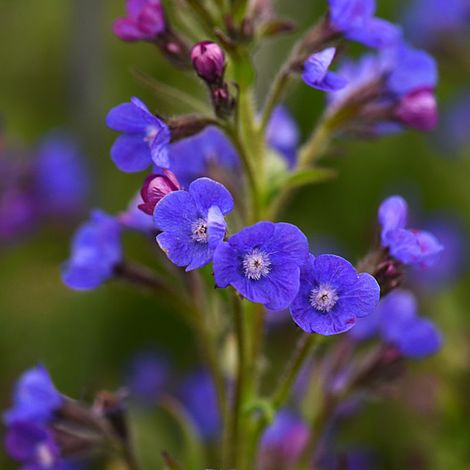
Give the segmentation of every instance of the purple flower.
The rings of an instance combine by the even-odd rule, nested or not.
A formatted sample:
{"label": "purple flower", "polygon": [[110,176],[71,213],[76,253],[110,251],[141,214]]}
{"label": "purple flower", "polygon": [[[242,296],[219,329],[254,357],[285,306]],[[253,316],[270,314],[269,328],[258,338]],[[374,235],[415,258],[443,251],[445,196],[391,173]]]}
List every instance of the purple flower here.
{"label": "purple flower", "polygon": [[108,127],[124,134],[117,138],[111,149],[111,155],[112,159],[119,169],[125,172],[136,172],[144,170],[153,164],[163,168],[169,168],[168,146],[170,142],[170,131],[166,123],[151,113],[143,102],[134,97],[130,103],[124,103],[117,106],[108,113],[106,121]]}
{"label": "purple flower", "polygon": [[409,127],[425,132],[431,131],[437,126],[438,116],[437,102],[433,90],[422,88],[407,94],[401,99],[395,112],[395,115],[401,122]]}
{"label": "purple flower", "polygon": [[272,114],[266,130],[266,141],[268,146],[282,155],[287,162],[291,169],[296,164],[297,152],[300,139],[300,133],[296,122],[285,106],[280,105],[275,108]]}
{"label": "purple flower", "polygon": [[435,261],[438,254],[444,249],[436,238],[429,232],[405,228],[407,223],[408,209],[406,201],[401,196],[391,196],[382,203],[379,209],[379,221],[382,228],[381,235],[381,242],[382,246],[388,248],[392,256],[405,265],[414,265],[426,268],[430,267]]}
{"label": "purple flower", "polygon": [[151,174],[145,179],[144,184],[140,192],[143,202],[142,204],[139,204],[138,208],[145,213],[149,215],[153,215],[156,204],[165,196],[171,192],[176,191],[181,189],[179,182],[174,174],[170,171],[165,169],[162,174]]}
{"label": "purple flower", "polygon": [[72,289],[85,290],[94,289],[113,276],[114,267],[122,260],[122,252],[120,236],[121,232],[120,226],[116,219],[96,209],[91,215],[91,220],[82,225],[75,234],[72,244],[72,255],[62,268],[62,278],[64,283]]}
{"label": "purple flower", "polygon": [[157,228],[162,231],[157,237],[157,242],[172,262],[178,266],[186,266],[187,271],[197,269],[209,263],[212,259],[216,247],[224,238],[226,231],[226,224],[224,218],[233,208],[234,202],[229,192],[223,185],[208,178],[199,178],[190,184],[188,191],[174,191],[167,195],[156,205],[154,213],[154,221]]}
{"label": "purple flower", "polygon": [[191,58],[194,68],[198,75],[210,85],[222,85],[225,71],[225,55],[223,49],[216,43],[209,41],[203,41],[194,45],[191,52]]}
{"label": "purple flower", "polygon": [[399,28],[392,24],[382,19],[375,17],[376,4],[375,0],[329,0],[329,16],[331,25],[348,39],[359,42],[367,46],[379,48],[389,47],[395,44],[401,38],[401,32]]}
{"label": "purple flower", "polygon": [[310,56],[304,64],[304,70],[302,76],[303,81],[308,85],[314,88],[324,91],[331,92],[339,90],[343,88],[347,85],[347,80],[335,73],[328,70],[334,58],[336,52],[335,48],[331,47]]}
{"label": "purple flower", "polygon": [[64,470],[63,463],[60,457],[59,449],[54,440],[51,432],[46,428],[41,425],[30,422],[18,422],[9,427],[5,439],[5,446],[9,456],[21,463],[23,470]]}
{"label": "purple flower", "polygon": [[287,470],[293,465],[300,456],[308,441],[309,435],[309,429],[305,422],[293,412],[287,409],[283,409],[277,415],[273,423],[268,427],[263,436],[261,442],[260,453],[258,457],[259,468],[263,470],[270,470],[274,468],[280,468]]}
{"label": "purple flower", "polygon": [[193,372],[185,378],[182,384],[181,391],[181,395],[182,401],[202,437],[208,439],[215,438],[220,429],[220,419],[218,409],[216,392],[214,384],[210,374],[205,370],[201,369]]}
{"label": "purple flower", "polygon": [[188,187],[191,182],[198,178],[205,176],[211,176],[210,173],[216,169],[225,169],[229,172],[236,173],[239,166],[239,156],[231,143],[220,130],[214,127],[208,127],[198,134],[182,140],[170,145],[169,149],[171,169],[183,186]]}
{"label": "purple flower", "polygon": [[13,397],[13,405],[4,415],[4,422],[8,425],[19,422],[29,422],[44,423],[50,420],[53,414],[63,404],[63,397],[56,389],[46,369],[42,366],[38,366],[27,371],[21,376],[16,385]]}
{"label": "purple flower", "polygon": [[125,17],[118,18],[113,24],[113,32],[121,39],[125,41],[153,41],[159,34],[163,33],[166,27],[164,10],[160,0],[127,0],[126,5],[127,13]]}
{"label": "purple flower", "polygon": [[263,304],[270,310],[280,310],[287,307],[298,293],[300,269],[308,255],[308,243],[306,237],[295,225],[284,223],[260,222],[252,226],[243,229],[218,246],[214,255],[214,275],[217,287],[224,288],[231,285],[242,295],[252,302]]}
{"label": "purple flower", "polygon": [[316,258],[311,254],[308,262],[304,265],[301,272],[299,293],[293,302],[290,308],[293,319],[298,326],[308,333],[318,333],[324,335],[331,335],[345,332],[349,330],[356,324],[357,318],[366,316],[373,312],[379,300],[380,290],[378,283],[372,276],[366,273],[358,274],[353,266],[343,258],[333,255],[321,255]]}

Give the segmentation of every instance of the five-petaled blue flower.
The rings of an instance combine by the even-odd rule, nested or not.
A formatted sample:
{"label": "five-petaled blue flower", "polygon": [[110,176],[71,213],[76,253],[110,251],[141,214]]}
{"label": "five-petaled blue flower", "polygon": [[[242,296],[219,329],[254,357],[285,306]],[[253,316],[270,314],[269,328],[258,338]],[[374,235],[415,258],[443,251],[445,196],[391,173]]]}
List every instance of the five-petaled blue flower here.
{"label": "five-petaled blue flower", "polygon": [[226,224],[224,218],[233,208],[234,202],[230,193],[223,185],[208,178],[199,178],[190,184],[188,191],[181,190],[172,192],[159,201],[155,208],[154,215],[154,221],[157,228],[162,231],[156,238],[159,245],[173,263],[184,268],[188,271],[200,268],[209,263],[212,259],[216,247],[224,238],[226,231]]}
{"label": "five-petaled blue flower", "polygon": [[260,222],[254,225],[243,229],[218,246],[214,255],[214,275],[217,287],[224,288],[231,285],[242,295],[252,302],[263,304],[270,310],[280,310],[289,306],[299,289],[299,282],[300,268],[308,257],[308,243],[306,237],[296,226],[286,223]]}
{"label": "five-petaled blue flower", "polygon": [[411,358],[424,358],[437,352],[443,343],[440,333],[431,321],[417,315],[416,300],[412,293],[401,289],[397,289],[386,296],[381,300],[375,312],[368,317],[360,320],[355,328],[351,332],[352,337],[358,340],[364,340],[376,334],[380,335],[385,342],[395,345],[403,356]]}
{"label": "five-petaled blue flower", "polygon": [[323,91],[332,92],[339,90],[345,87],[348,83],[346,79],[335,73],[328,70],[334,58],[336,52],[335,48],[331,47],[310,56],[304,64],[304,70],[302,76],[303,81],[308,85],[312,87]]}
{"label": "five-petaled blue flower", "polygon": [[166,123],[151,113],[143,102],[134,97],[130,103],[124,103],[117,106],[108,113],[106,120],[108,127],[124,134],[117,138],[111,149],[111,155],[112,159],[119,169],[125,172],[135,172],[142,171],[154,164],[160,168],[169,168],[168,146],[170,142],[170,130]]}
{"label": "five-petaled blue flower", "polygon": [[72,289],[85,290],[94,289],[112,277],[114,269],[122,259],[122,250],[120,237],[121,228],[117,220],[101,211],[96,210],[91,213],[91,220],[82,225],[75,234],[72,244],[72,255],[62,268],[62,278],[64,283]]}
{"label": "five-petaled blue flower", "polygon": [[366,273],[358,274],[353,266],[347,260],[335,255],[321,255],[317,257],[310,255],[309,260],[302,268],[300,280],[300,288],[297,296],[290,306],[291,315],[298,326],[308,333],[318,333],[324,335],[331,335],[345,332],[349,330],[356,324],[357,318],[366,316],[373,312],[379,300],[380,294],[380,288],[375,278]]}
{"label": "five-petaled blue flower", "polygon": [[436,238],[429,232],[411,229],[406,229],[408,209],[406,201],[401,196],[391,196],[382,203],[379,209],[379,221],[382,227],[381,236],[381,242],[382,246],[388,248],[392,256],[397,260],[406,265],[416,265],[425,268],[430,267],[435,261],[438,254],[444,249]]}
{"label": "five-petaled blue flower", "polygon": [[385,20],[375,17],[376,4],[375,0],[329,0],[329,16],[330,22],[333,28],[342,33],[348,39],[359,42],[367,46],[376,48],[389,47],[395,44],[401,38],[401,32],[398,27]]}

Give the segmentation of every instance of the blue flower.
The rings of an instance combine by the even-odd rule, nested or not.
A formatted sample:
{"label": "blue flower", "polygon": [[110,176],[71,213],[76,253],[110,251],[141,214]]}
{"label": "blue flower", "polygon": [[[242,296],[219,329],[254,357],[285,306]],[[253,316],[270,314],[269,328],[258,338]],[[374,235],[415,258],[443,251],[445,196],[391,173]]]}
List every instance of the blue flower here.
{"label": "blue flower", "polygon": [[411,358],[424,358],[437,352],[443,343],[440,333],[431,321],[417,315],[417,307],[415,298],[412,293],[398,288],[386,296],[381,300],[376,311],[368,317],[359,321],[357,327],[351,331],[352,337],[358,340],[364,340],[378,333],[385,342],[396,346],[403,356]]}
{"label": "blue flower", "polygon": [[125,172],[136,172],[144,170],[154,164],[162,168],[169,168],[168,148],[170,141],[170,131],[166,123],[151,113],[143,102],[134,97],[130,103],[124,103],[117,106],[108,113],[106,120],[108,127],[124,134],[117,138],[111,149],[111,155],[112,159],[119,169]]}
{"label": "blue flower", "polygon": [[401,196],[391,196],[382,203],[379,209],[379,221],[382,228],[381,235],[381,242],[382,246],[388,248],[392,256],[397,260],[406,265],[414,265],[426,268],[431,266],[435,261],[438,254],[444,249],[436,238],[429,232],[410,229],[406,229],[408,210],[407,202]]}
{"label": "blue flower", "polygon": [[42,366],[38,366],[25,372],[18,381],[15,388],[13,400],[13,407],[8,410],[4,415],[4,422],[9,425],[18,422],[29,422],[44,423],[50,420],[55,412],[63,403],[63,397],[56,389],[46,369]]}
{"label": "blue flower", "polygon": [[9,427],[5,439],[5,446],[9,456],[21,463],[23,470],[64,470],[63,464],[58,447],[54,441],[51,431],[39,424],[28,422],[18,422]]}
{"label": "blue flower", "polygon": [[329,0],[329,16],[331,25],[348,39],[359,42],[367,46],[379,48],[392,46],[401,38],[401,30],[396,26],[382,19],[375,17],[376,4],[375,0]]}
{"label": "blue flower", "polygon": [[72,255],[62,268],[62,281],[71,288],[78,290],[94,289],[112,277],[114,269],[122,258],[122,252],[120,236],[121,230],[119,223],[112,217],[99,210],[94,210],[91,215],[91,220],[82,225],[75,234],[72,244]]}
{"label": "blue flower", "polygon": [[200,268],[211,261],[216,247],[224,238],[226,231],[226,224],[224,218],[233,208],[234,202],[229,192],[223,185],[208,178],[199,178],[190,184],[188,191],[173,191],[159,201],[155,208],[154,215],[154,221],[157,228],[162,231],[156,238],[159,245],[173,263],[184,268],[188,271]]}
{"label": "blue flower", "polygon": [[260,222],[252,226],[243,229],[218,246],[214,255],[214,275],[217,286],[221,288],[231,285],[242,295],[252,302],[263,304],[270,310],[280,310],[287,307],[295,297],[299,288],[300,267],[305,261],[308,255],[308,243],[306,237],[295,225],[284,223]]}
{"label": "blue flower", "polygon": [[380,294],[380,288],[375,278],[366,273],[358,274],[355,269],[347,260],[335,255],[321,255],[316,258],[311,254],[308,262],[304,265],[301,272],[299,293],[293,302],[290,308],[293,319],[298,326],[308,333],[318,333],[324,335],[331,335],[345,332],[349,330],[356,324],[357,318],[366,316],[373,312],[379,300]]}
{"label": "blue flower", "polygon": [[297,151],[300,139],[300,133],[296,122],[285,106],[279,105],[274,110],[272,114],[266,130],[266,141],[268,146],[276,151],[284,157],[291,169],[296,164]]}
{"label": "blue flower", "polygon": [[342,89],[347,85],[347,80],[335,73],[328,70],[334,58],[336,51],[336,49],[332,47],[316,53],[310,56],[304,64],[304,70],[302,76],[303,81],[308,85],[312,87],[323,91],[332,92]]}

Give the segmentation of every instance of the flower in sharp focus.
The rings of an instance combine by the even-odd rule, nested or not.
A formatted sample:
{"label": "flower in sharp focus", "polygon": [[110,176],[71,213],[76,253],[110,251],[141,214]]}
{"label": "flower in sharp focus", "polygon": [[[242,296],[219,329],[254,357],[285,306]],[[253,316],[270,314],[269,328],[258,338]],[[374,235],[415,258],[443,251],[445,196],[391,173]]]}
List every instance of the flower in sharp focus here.
{"label": "flower in sharp focus", "polygon": [[138,207],[140,210],[149,215],[153,215],[156,204],[164,197],[168,194],[174,191],[180,190],[181,188],[180,184],[175,174],[165,168],[162,174],[152,174],[146,177],[144,184],[140,192],[143,202]]}
{"label": "flower in sharp focus", "polygon": [[354,267],[346,260],[338,256],[332,255],[321,255],[317,257],[310,255],[308,262],[302,267],[300,281],[300,288],[297,296],[290,306],[292,318],[299,327],[308,333],[318,333],[324,335],[331,335],[345,332],[349,330],[356,324],[357,318],[366,316],[373,312],[379,300],[380,294],[380,288],[375,278],[366,273],[358,274]]}
{"label": "flower in sharp focus", "polygon": [[224,288],[231,285],[243,296],[253,302],[262,304],[271,310],[280,310],[287,307],[291,303],[298,291],[300,270],[308,255],[308,243],[306,237],[296,226],[286,223],[260,222],[254,225],[243,229],[218,246],[214,255],[214,275],[217,287]]}
{"label": "flower in sharp focus", "polygon": [[209,263],[212,259],[216,247],[224,238],[226,231],[226,224],[224,218],[233,208],[234,203],[231,194],[223,185],[208,178],[199,178],[190,184],[188,191],[174,191],[163,198],[155,207],[154,216],[155,227],[162,231],[156,238],[159,245],[173,263],[184,268],[188,271],[200,268]]}
{"label": "flower in sharp focus", "polygon": [[302,77],[303,81],[308,85],[314,88],[324,91],[331,92],[339,90],[343,88],[347,85],[347,80],[335,73],[328,70],[334,58],[336,52],[335,48],[331,47],[310,56],[305,62]]}
{"label": "flower in sharp focus", "polygon": [[391,255],[397,260],[406,265],[413,265],[425,268],[432,266],[443,247],[435,237],[429,232],[406,228],[408,213],[408,206],[405,200],[399,196],[391,196],[381,203],[378,214],[381,227],[381,243],[383,247],[388,248]]}
{"label": "flower in sharp focus", "polygon": [[355,41],[359,42],[367,46],[379,48],[392,46],[401,38],[401,32],[399,28],[391,23],[382,19],[375,17],[376,4],[375,0],[329,0],[329,20],[332,27],[339,32],[343,33],[346,38]]}
{"label": "flower in sharp focus", "polygon": [[160,34],[164,32],[166,27],[165,16],[164,10],[160,0],[127,0],[126,5],[126,16],[117,19],[113,24],[113,32],[121,39],[125,41],[152,41]]}
{"label": "flower in sharp focus", "polygon": [[134,97],[130,103],[124,103],[117,106],[108,113],[106,121],[108,127],[124,134],[117,138],[111,149],[111,155],[112,159],[119,169],[125,172],[136,172],[144,170],[153,164],[162,168],[169,168],[168,146],[170,142],[170,130],[166,123],[151,113],[143,102]]}
{"label": "flower in sharp focus", "polygon": [[101,211],[96,210],[91,213],[91,219],[80,227],[73,238],[71,256],[62,269],[62,281],[72,289],[81,290],[94,289],[113,276],[114,269],[122,259],[121,234],[121,228],[117,220]]}

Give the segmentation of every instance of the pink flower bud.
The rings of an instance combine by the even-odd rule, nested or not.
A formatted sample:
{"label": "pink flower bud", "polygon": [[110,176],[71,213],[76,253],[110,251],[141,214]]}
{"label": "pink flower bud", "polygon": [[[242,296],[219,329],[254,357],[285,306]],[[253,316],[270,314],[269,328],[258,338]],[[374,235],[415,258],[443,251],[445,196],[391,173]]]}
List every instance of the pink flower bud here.
{"label": "pink flower bud", "polygon": [[398,106],[395,111],[395,116],[406,125],[412,128],[427,132],[432,130],[436,127],[438,119],[438,113],[436,100],[433,89],[428,88],[415,90],[403,96]]}
{"label": "pink flower bud", "polygon": [[157,203],[164,197],[171,192],[176,191],[181,189],[180,184],[175,175],[170,171],[165,169],[163,171],[163,175],[157,174],[151,174],[145,179],[144,184],[140,192],[142,199],[144,202],[138,205],[138,208],[145,213],[149,215],[153,215],[154,209]]}
{"label": "pink flower bud", "polygon": [[225,54],[221,47],[216,43],[208,41],[203,41],[194,45],[191,52],[191,59],[195,70],[199,76],[209,84],[219,84],[223,79],[225,68]]}

